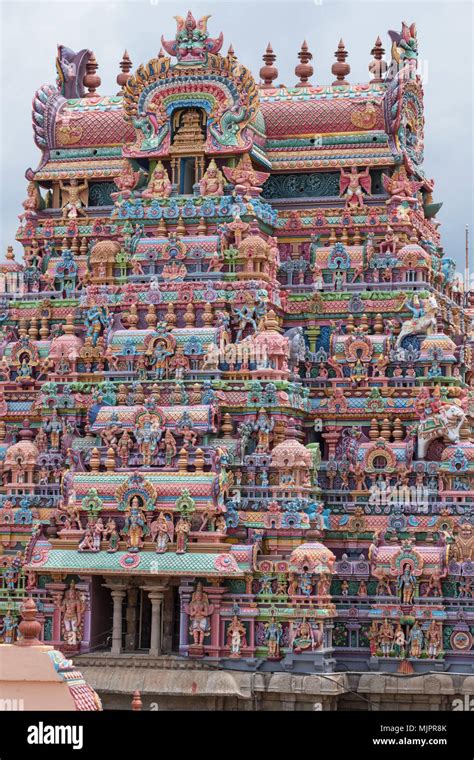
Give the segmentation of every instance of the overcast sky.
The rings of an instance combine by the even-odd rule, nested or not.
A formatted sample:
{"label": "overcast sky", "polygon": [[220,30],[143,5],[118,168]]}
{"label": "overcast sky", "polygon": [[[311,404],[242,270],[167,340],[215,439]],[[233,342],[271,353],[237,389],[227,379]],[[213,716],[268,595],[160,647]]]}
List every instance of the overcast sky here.
{"label": "overcast sky", "polygon": [[[425,82],[425,170],[428,177],[435,179],[434,200],[444,204],[439,216],[444,250],[463,267],[465,225],[470,224],[473,241],[473,116],[472,93],[473,61],[472,55],[473,3],[453,0],[407,2],[351,0],[308,0],[301,2],[286,0],[207,0],[203,2],[160,0],[83,1],[61,0],[27,2],[23,0],[0,0],[1,22],[1,75],[2,84],[1,131],[2,167],[0,183],[1,225],[1,255],[14,240],[22,201],[26,196],[25,169],[38,165],[39,153],[34,144],[31,123],[31,100],[40,84],[55,83],[56,44],[64,44],[73,49],[89,48],[95,52],[102,81],[99,93],[116,94],[116,79],[123,50],[127,49],[135,67],[155,56],[159,50],[161,34],[172,40],[175,32],[174,15],[185,15],[190,8],[195,16],[213,14],[207,25],[212,37],[224,33],[223,53],[231,42],[240,61],[249,67],[257,79],[263,53],[269,40],[277,56],[278,82],[291,85],[297,81],[294,72],[301,43],[305,38],[314,57],[313,84],[327,84],[333,81],[331,70],[338,41],[342,37],[348,51],[351,70],[348,80],[353,83],[369,81],[367,67],[373,42],[379,34],[388,53],[391,45],[386,30],[400,30],[402,21],[417,23],[420,62]],[[471,245],[471,271],[474,267],[474,258]]]}

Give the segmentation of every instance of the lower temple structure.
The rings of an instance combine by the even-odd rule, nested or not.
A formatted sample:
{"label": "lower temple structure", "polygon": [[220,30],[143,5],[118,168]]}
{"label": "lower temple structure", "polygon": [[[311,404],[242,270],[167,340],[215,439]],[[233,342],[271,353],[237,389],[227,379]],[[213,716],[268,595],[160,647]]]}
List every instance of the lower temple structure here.
{"label": "lower temple structure", "polygon": [[472,301],[441,246],[432,182],[423,171],[423,94],[414,24],[392,33],[389,62],[379,38],[374,44],[368,83],[351,85],[347,49],[339,42],[331,85],[312,84],[312,56],[305,42],[300,49],[295,86],[276,85],[275,53],[268,45],[258,83],[232,50],[222,56],[223,37],[210,38],[206,21],[188,13],[156,58],[134,70],[127,52],[121,61],[117,95],[102,96],[94,52],[58,46],[56,85],[42,85],[33,98],[33,131],[41,156],[37,170],[30,169],[17,238],[25,254],[20,264],[11,248],[0,268],[0,642],[9,645],[19,638],[19,609],[28,595],[36,602],[43,641],[75,659],[107,707],[107,693],[122,699],[117,682],[128,671],[127,694],[146,687],[146,672],[178,673],[184,688],[216,700],[215,709],[278,691],[286,704],[311,676],[306,706],[322,700],[324,709],[349,709],[353,693],[389,693],[399,674],[416,674],[413,688],[459,696],[473,667],[474,423]]}

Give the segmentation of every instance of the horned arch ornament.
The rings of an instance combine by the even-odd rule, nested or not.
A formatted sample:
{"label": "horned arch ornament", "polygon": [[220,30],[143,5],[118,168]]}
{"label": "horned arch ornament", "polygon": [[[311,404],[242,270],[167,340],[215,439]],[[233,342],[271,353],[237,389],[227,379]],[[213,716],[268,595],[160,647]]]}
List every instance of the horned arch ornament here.
{"label": "horned arch ornament", "polygon": [[189,13],[186,20],[176,16],[178,27],[175,40],[171,42],[163,41],[163,48],[178,59],[173,65],[171,59],[164,56],[153,59],[145,66],[140,66],[135,75],[129,78],[124,89],[124,104],[125,118],[135,126],[136,141],[131,145],[124,147],[124,154],[131,157],[163,155],[168,153],[171,143],[171,125],[173,114],[181,108],[195,108],[204,112],[207,124],[205,140],[205,151],[211,153],[231,153],[249,151],[253,141],[249,126],[256,117],[259,107],[258,90],[251,72],[231,56],[222,57],[218,52],[222,45],[222,34],[217,40],[207,37],[207,16],[197,22]]}

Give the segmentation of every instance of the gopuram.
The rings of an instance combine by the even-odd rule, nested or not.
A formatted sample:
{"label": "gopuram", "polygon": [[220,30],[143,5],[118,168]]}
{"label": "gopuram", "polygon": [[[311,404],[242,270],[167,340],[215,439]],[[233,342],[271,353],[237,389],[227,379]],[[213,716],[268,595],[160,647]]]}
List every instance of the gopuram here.
{"label": "gopuram", "polygon": [[330,85],[316,84],[309,45],[302,43],[293,86],[279,85],[274,51],[267,46],[258,82],[231,48],[223,55],[223,36],[211,37],[206,21],[188,13],[155,58],[135,69],[126,51],[121,60],[117,94],[103,95],[95,53],[58,46],[55,84],[40,86],[33,98],[33,136],[41,155],[38,168],[26,170],[27,189],[16,240],[24,250],[21,264],[10,247],[0,269],[0,539],[1,543],[0,642],[11,645],[19,636],[20,609],[29,595],[37,605],[42,640],[68,657],[163,658],[245,672],[334,673],[341,670],[418,674],[430,671],[472,673],[474,554],[474,372],[470,297],[441,245],[434,184],[423,172],[423,99],[415,24],[390,33],[390,54],[375,40],[367,83],[352,84],[344,41],[337,46]]}

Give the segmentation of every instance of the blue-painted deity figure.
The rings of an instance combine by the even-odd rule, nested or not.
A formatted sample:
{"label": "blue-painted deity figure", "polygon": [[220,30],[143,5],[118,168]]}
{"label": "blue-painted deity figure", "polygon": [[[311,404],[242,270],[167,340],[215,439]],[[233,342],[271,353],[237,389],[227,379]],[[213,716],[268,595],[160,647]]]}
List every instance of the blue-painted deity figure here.
{"label": "blue-painted deity figure", "polygon": [[2,624],[0,628],[0,634],[3,638],[3,642],[6,644],[12,644],[14,639],[15,631],[18,625],[9,611],[7,611],[4,616]]}
{"label": "blue-painted deity figure", "polygon": [[87,310],[85,317],[85,322],[87,330],[86,332],[86,336],[92,338],[92,347],[96,346],[99,338],[105,329],[109,326],[109,318],[105,307],[92,306],[91,308]]}
{"label": "blue-painted deity figure", "polygon": [[313,586],[312,581],[312,575],[308,572],[304,572],[300,577],[299,581],[299,585],[300,593],[304,596],[308,597],[311,595]]}
{"label": "blue-painted deity figure", "polygon": [[412,572],[409,564],[405,563],[401,574],[398,580],[398,591],[399,589],[402,604],[412,605],[416,587],[416,579]]}

